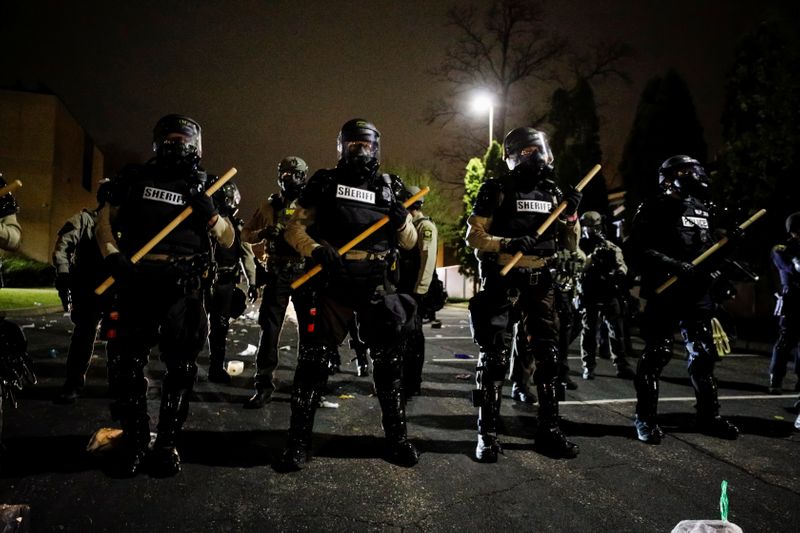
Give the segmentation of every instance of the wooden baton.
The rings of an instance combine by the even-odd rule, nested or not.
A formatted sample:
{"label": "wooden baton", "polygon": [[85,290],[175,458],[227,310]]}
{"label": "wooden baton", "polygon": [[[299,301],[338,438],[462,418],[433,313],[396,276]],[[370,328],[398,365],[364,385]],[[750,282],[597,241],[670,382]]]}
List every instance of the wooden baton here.
{"label": "wooden baton", "polygon": [[[386,224],[389,220],[388,215],[383,217],[350,241],[337,250],[341,256],[346,253]],[[322,270],[322,265],[317,265],[291,283],[291,288],[296,289],[302,285]],[[430,192],[430,187],[425,187],[404,202],[402,202],[406,209]]]}
{"label": "wooden baton", "polygon": [[[187,206],[183,211],[129,259],[134,265],[181,223],[191,215],[193,211],[192,206]],[[237,168],[231,168],[209,187],[203,193],[210,197],[237,173]],[[100,295],[104,293],[115,281],[113,277],[109,276],[102,284],[95,289],[95,294]]]}
{"label": "wooden baton", "polygon": [[[692,261],[691,264],[695,266],[701,263],[727,243],[729,240],[727,236],[724,236],[717,242]],[[761,209],[749,218],[738,227],[742,230],[744,230],[766,213],[766,209]],[[678,276],[673,276],[655,290],[656,295],[661,293],[675,283],[679,279]]]}
{"label": "wooden baton", "polygon": [[[537,230],[535,236],[540,237],[558,217],[567,206],[567,201],[562,201],[544,222],[540,226]],[[576,186],[574,190],[581,191],[600,170],[602,165],[596,164],[584,177]],[[503,276],[507,275],[508,273],[517,263],[523,256],[523,252],[517,252],[507,264],[503,268],[500,273]]]}
{"label": "wooden baton", "polygon": [[22,187],[22,182],[19,180],[15,180],[0,189],[0,197],[4,196],[4,195],[12,192],[17,189]]}

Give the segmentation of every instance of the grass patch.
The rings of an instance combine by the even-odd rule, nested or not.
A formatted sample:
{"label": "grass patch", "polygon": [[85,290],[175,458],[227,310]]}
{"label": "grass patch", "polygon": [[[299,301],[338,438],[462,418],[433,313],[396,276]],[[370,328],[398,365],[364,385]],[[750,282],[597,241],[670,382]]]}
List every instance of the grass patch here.
{"label": "grass patch", "polygon": [[60,307],[61,303],[56,290],[53,288],[2,288],[0,291],[0,310],[4,310],[22,308],[49,307]]}

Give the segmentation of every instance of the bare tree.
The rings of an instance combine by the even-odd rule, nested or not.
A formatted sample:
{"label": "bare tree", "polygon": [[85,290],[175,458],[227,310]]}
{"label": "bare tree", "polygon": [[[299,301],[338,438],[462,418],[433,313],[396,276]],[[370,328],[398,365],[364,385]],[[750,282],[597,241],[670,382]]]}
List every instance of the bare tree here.
{"label": "bare tree", "polygon": [[[426,111],[426,123],[447,125],[464,122],[464,101],[472,91],[482,90],[490,92],[495,98],[493,133],[503,135],[510,118],[517,114],[522,115],[530,110],[513,104],[517,90],[521,94],[527,89],[555,79],[555,67],[565,50],[565,41],[547,32],[544,28],[541,2],[528,0],[493,0],[488,7],[480,10],[473,5],[455,5],[447,12],[448,25],[458,30],[457,41],[445,51],[445,57],[439,66],[431,71],[432,76],[446,87],[447,96],[431,101]],[[460,127],[453,144],[439,151],[442,156],[466,161],[463,155],[483,152],[486,142],[478,138],[471,127]]]}

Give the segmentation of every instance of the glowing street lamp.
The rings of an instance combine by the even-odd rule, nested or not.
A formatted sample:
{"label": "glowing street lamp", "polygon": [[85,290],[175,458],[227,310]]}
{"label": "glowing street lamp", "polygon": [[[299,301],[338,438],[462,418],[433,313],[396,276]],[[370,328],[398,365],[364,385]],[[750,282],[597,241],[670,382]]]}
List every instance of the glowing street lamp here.
{"label": "glowing street lamp", "polygon": [[489,145],[491,145],[493,138],[493,117],[494,99],[492,95],[484,92],[485,93],[480,93],[475,96],[472,103],[473,109],[476,113],[482,113],[488,109],[489,115]]}

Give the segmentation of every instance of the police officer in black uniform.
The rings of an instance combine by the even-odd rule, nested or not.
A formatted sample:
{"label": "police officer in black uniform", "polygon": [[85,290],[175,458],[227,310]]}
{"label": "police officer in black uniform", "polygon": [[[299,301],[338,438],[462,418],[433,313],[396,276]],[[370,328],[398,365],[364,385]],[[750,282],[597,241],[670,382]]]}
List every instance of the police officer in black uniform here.
{"label": "police officer in black uniform", "polygon": [[797,348],[800,343],[800,212],[789,215],[785,222],[787,237],[784,242],[773,247],[771,254],[772,261],[778,272],[781,286],[775,313],[779,320],[779,333],[773,349],[769,370],[768,393],[781,395],[783,380],[785,376],[788,362],[794,352],[794,370],[798,379],[795,385],[795,392],[800,392],[800,353]]}
{"label": "police officer in black uniform", "polygon": [[[481,462],[495,462],[500,450],[497,435],[503,382],[508,370],[514,323],[519,320],[524,343],[518,348],[532,354],[536,362],[534,377],[539,401],[536,447],[548,455],[575,457],[578,452],[578,446],[567,440],[558,425],[558,389],[559,331],[554,292],[554,281],[549,266],[559,248],[576,249],[579,232],[577,213],[581,193],[574,190],[566,195],[568,205],[559,220],[537,239],[535,235],[538,228],[562,200],[562,193],[551,178],[553,157],[544,134],[528,126],[510,130],[504,141],[505,158],[510,172],[502,178],[489,180],[482,185],[468,221],[467,242],[479,252],[482,289],[469,303],[473,340],[481,348],[476,373],[477,390],[473,394],[473,402],[478,409],[478,442],[474,456]],[[501,276],[500,271],[518,251],[524,256],[506,276]]]}
{"label": "police officer in black uniform", "polygon": [[237,317],[245,308],[245,299],[243,293],[237,287],[244,273],[248,286],[247,297],[252,304],[259,297],[256,282],[256,270],[254,254],[250,244],[243,242],[240,235],[243,222],[237,217],[241,196],[235,183],[228,181],[214,195],[216,204],[222,206],[221,215],[227,217],[233,225],[235,232],[234,244],[230,248],[214,243],[214,257],[216,274],[209,296],[209,359],[208,380],[217,383],[230,384],[231,378],[224,368],[226,356],[227,337],[231,319]]}
{"label": "police officer in black uniform", "polygon": [[[714,305],[710,293],[710,277],[703,274],[713,261],[694,267],[691,261],[715,243],[713,211],[709,196],[709,181],[703,168],[697,160],[685,155],[676,155],[665,160],[659,169],[659,193],[640,206],[631,226],[631,233],[625,244],[626,260],[641,272],[641,295],[647,302],[642,318],[641,328],[645,346],[638,363],[635,381],[637,396],[635,426],[639,440],[652,444],[659,444],[664,434],[656,421],[660,374],[672,355],[673,331],[679,326],[688,354],[688,371],[695,391],[698,423],[702,431],[725,438],[735,439],[739,429],[719,415],[717,384],[713,371],[718,355],[712,338],[711,321]],[[674,275],[679,276],[679,282],[657,295],[654,290]]]}
{"label": "police officer in black uniform", "polygon": [[[111,413],[122,425],[124,439],[116,467],[119,475],[134,475],[143,467],[150,436],[144,370],[151,347],[158,344],[167,371],[163,381],[157,436],[149,461],[154,476],[173,475],[180,471],[180,460],[176,447],[178,435],[188,413],[188,400],[197,374],[196,357],[206,343],[208,320],[203,301],[204,282],[211,267],[211,237],[224,246],[232,246],[235,232],[230,221],[218,214],[218,208],[204,191],[210,179],[199,165],[202,149],[200,124],[184,115],[167,115],[156,123],[153,139],[155,157],[143,165],[129,165],[113,178],[108,188],[108,209],[102,210],[98,221],[97,238],[106,266],[116,280],[119,299],[118,337],[120,354],[117,362],[109,369],[110,386],[116,397]],[[188,206],[193,207],[193,213],[133,266],[129,259]]]}
{"label": "police officer in black uniform", "polygon": [[[417,235],[409,213],[398,199],[404,187],[397,176],[379,173],[380,133],[372,123],[362,119],[352,119],[342,126],[338,140],[339,161],[335,168],[320,170],[314,174],[299,197],[298,207],[287,228],[286,241],[305,257],[311,257],[325,269],[318,281],[328,281],[316,287],[313,328],[301,328],[301,340],[291,402],[292,412],[287,445],[279,466],[284,470],[300,469],[307,460],[314,417],[320,391],[326,385],[328,374],[327,363],[347,334],[354,311],[358,316],[358,333],[369,348],[373,363],[374,384],[383,415],[382,422],[386,437],[387,459],[399,465],[412,466],[418,462],[418,452],[407,439],[404,400],[401,382],[401,355],[398,344],[401,327],[411,319],[414,311],[413,297],[396,294],[393,275],[397,270],[396,248],[410,249],[415,244]],[[387,214],[390,222],[342,256],[337,252],[339,248]]]}
{"label": "police officer in black uniform", "polygon": [[242,230],[242,240],[254,244],[265,241],[267,256],[267,277],[260,308],[258,322],[262,329],[256,359],[255,392],[244,404],[244,408],[257,409],[270,402],[275,389],[274,372],[278,365],[278,346],[280,333],[291,297],[299,321],[304,321],[308,289],[293,291],[289,285],[305,271],[305,259],[285,241],[284,234],[289,220],[296,208],[297,199],[305,186],[308,167],[304,160],[296,156],[288,156],[279,163],[277,182],[281,192],[272,195],[260,206]]}
{"label": "police officer in black uniform", "polygon": [[[5,454],[2,442],[3,414],[3,406],[5,401],[9,401],[12,406],[16,406],[15,393],[21,390],[26,382],[32,384],[36,382],[32,361],[27,352],[27,340],[21,328],[16,324],[6,320],[4,315],[0,311],[0,465]],[[21,241],[21,228],[16,217],[18,206],[13,195],[9,192],[0,197],[0,250],[14,251],[18,249]],[[8,185],[0,172],[0,189]],[[2,268],[2,258],[0,258],[0,271]]]}
{"label": "police officer in black uniform", "polygon": [[616,369],[616,376],[626,379],[633,379],[634,373],[629,364],[626,357],[623,313],[624,305],[622,301],[627,290],[627,266],[624,261],[623,252],[618,246],[606,238],[601,214],[595,211],[587,211],[581,217],[581,224],[583,235],[579,245],[587,257],[580,280],[580,302],[582,323],[580,345],[583,368],[582,379],[594,379],[595,373],[599,329],[605,324],[609,341],[610,357]]}

